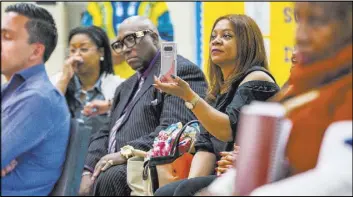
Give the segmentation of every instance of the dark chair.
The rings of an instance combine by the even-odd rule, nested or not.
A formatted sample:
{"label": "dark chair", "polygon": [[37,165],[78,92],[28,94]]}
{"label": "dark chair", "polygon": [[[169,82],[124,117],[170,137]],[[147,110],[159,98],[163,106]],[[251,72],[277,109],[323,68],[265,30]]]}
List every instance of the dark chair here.
{"label": "dark chair", "polygon": [[79,189],[81,180],[81,176],[84,166],[84,161],[87,154],[91,132],[91,127],[84,125],[83,120],[79,119],[71,119],[70,126],[70,136],[69,143],[67,149],[66,158],[63,169],[62,173],[59,179],[51,193],[50,196],[77,196]]}

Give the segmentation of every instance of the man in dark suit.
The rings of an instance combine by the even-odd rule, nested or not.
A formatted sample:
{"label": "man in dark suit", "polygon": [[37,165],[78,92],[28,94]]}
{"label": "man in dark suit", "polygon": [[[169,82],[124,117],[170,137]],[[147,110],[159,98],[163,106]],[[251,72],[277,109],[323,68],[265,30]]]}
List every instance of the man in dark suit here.
{"label": "man in dark suit", "polygon": [[[110,123],[103,128],[92,138],[86,159],[80,190],[80,195],[84,195],[93,192],[94,195],[102,195],[129,196],[131,191],[127,184],[126,158],[120,154],[120,149],[126,145],[130,145],[136,149],[148,151],[152,147],[153,141],[160,131],[170,125],[180,121],[184,123],[196,119],[191,111],[186,108],[183,100],[179,98],[160,92],[153,87],[153,77],[159,75],[161,65],[160,48],[160,41],[157,29],[149,19],[139,16],[135,16],[127,19],[120,25],[118,35],[116,41],[111,45],[115,52],[120,53],[124,56],[127,62],[137,73],[125,81],[117,88],[111,110],[111,116]],[[205,96],[207,87],[204,75],[200,69],[194,64],[188,60],[178,55],[177,60],[177,75],[189,83],[192,89],[201,96]]]}

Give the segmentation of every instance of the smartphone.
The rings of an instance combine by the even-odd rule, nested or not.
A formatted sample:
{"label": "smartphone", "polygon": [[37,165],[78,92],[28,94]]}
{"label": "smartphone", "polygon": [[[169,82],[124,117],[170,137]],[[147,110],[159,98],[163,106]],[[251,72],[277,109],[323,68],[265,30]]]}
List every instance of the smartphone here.
{"label": "smartphone", "polygon": [[177,43],[173,42],[162,42],[161,45],[161,68],[159,78],[162,81],[160,82],[168,83],[172,83],[173,81],[171,75],[177,76]]}

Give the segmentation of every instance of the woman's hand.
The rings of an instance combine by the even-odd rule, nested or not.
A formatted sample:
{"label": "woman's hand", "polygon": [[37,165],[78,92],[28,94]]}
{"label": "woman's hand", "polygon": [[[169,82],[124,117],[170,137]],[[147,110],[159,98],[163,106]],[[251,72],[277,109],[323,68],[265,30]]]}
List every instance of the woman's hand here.
{"label": "woman's hand", "polygon": [[182,79],[176,76],[172,75],[171,75],[174,81],[173,83],[164,83],[159,80],[156,76],[154,76],[154,80],[155,84],[153,84],[153,86],[161,91],[165,92],[168,94],[170,94],[178,97],[184,100],[185,101],[191,101],[193,97],[194,97],[196,93],[191,89],[189,84]]}
{"label": "woman's hand", "polygon": [[76,68],[81,64],[83,64],[83,60],[82,57],[78,56],[70,56],[65,62],[63,68],[63,72],[62,70],[63,76],[62,74],[63,79],[69,80],[73,77],[75,69]]}
{"label": "woman's hand", "polygon": [[57,81],[55,85],[64,96],[67,90],[67,87],[74,74],[77,67],[78,66],[83,64],[83,60],[82,57],[78,56],[72,56],[65,60],[62,71],[61,75],[62,74],[58,81]]}
{"label": "woman's hand", "polygon": [[218,176],[226,172],[228,169],[233,167],[233,153],[231,152],[220,152],[221,157],[222,156],[220,160],[218,161],[217,162],[218,167],[216,168],[217,176]]}
{"label": "woman's hand", "polygon": [[230,168],[235,167],[235,165],[239,152],[240,147],[234,145],[234,149],[233,152],[221,152],[220,155],[222,156],[220,160],[217,163],[218,167],[216,169],[217,173],[217,177],[218,176],[224,173]]}
{"label": "woman's hand", "polygon": [[110,110],[111,105],[110,102],[112,101],[100,100],[93,100],[85,105],[83,110],[82,113],[86,116],[94,116],[106,113]]}

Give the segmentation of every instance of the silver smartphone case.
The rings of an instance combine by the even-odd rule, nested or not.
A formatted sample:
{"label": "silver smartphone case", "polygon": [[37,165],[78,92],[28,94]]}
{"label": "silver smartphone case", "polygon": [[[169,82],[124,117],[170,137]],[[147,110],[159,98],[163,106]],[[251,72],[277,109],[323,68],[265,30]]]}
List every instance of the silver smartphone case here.
{"label": "silver smartphone case", "polygon": [[170,79],[170,75],[172,74],[176,76],[177,76],[177,44],[174,42],[162,42],[161,45],[161,62],[160,79],[164,81],[169,81]]}

